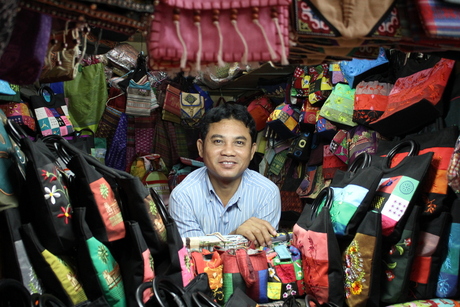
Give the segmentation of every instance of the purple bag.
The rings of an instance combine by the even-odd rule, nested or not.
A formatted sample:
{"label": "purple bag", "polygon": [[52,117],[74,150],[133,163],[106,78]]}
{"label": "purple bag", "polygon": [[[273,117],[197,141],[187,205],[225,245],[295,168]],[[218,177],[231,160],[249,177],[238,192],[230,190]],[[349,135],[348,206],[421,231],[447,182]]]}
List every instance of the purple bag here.
{"label": "purple bag", "polygon": [[6,47],[0,59],[0,79],[4,80],[17,85],[24,85],[33,84],[38,78],[44,65],[44,61],[46,57],[49,39],[51,33],[52,17],[48,15],[42,14],[23,9],[17,13],[16,20],[9,44]]}

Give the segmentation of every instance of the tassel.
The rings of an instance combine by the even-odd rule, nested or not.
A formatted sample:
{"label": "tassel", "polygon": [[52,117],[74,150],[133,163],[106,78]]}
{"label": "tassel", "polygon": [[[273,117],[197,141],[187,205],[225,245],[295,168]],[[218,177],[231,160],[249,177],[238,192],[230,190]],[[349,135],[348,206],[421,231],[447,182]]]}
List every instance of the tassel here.
{"label": "tassel", "polygon": [[252,18],[254,23],[259,27],[261,31],[265,41],[270,54],[272,60],[275,61],[277,58],[277,56],[270,43],[267,36],[265,31],[263,27],[259,22],[258,18],[259,16],[258,14],[259,10],[257,7],[253,7],[253,11]]}
{"label": "tassel", "polygon": [[198,10],[197,9],[194,13],[194,23],[197,28],[198,32],[198,48],[196,56],[196,69],[198,72],[201,71],[201,66],[202,46],[202,36],[201,25],[200,21],[201,21],[200,11]]}
{"label": "tassel", "polygon": [[223,49],[223,37],[220,26],[219,21],[219,16],[220,12],[218,9],[214,9],[213,12],[213,18],[212,16],[213,24],[216,26],[219,38],[219,47],[217,55],[217,62],[219,67],[223,67],[226,65],[225,64],[222,57]]}
{"label": "tassel", "polygon": [[248,57],[248,46],[246,41],[244,38],[244,37],[238,28],[237,23],[237,13],[238,13],[236,9],[232,9],[231,19],[231,23],[232,23],[235,29],[235,30],[242,41],[244,47],[244,51],[241,61],[243,65],[247,65]]}
{"label": "tassel", "polygon": [[283,65],[287,65],[289,64],[286,53],[284,40],[282,35],[280,25],[279,26],[278,12],[276,11],[276,7],[272,7],[271,11],[272,9],[271,15],[276,27],[278,36],[281,43],[281,64]]}
{"label": "tassel", "polygon": [[187,58],[187,48],[185,42],[182,37],[180,29],[180,10],[176,8],[177,9],[174,9],[173,17],[173,21],[175,25],[176,29],[177,36],[183,48],[183,51],[180,62],[180,67],[181,69],[185,69]]}

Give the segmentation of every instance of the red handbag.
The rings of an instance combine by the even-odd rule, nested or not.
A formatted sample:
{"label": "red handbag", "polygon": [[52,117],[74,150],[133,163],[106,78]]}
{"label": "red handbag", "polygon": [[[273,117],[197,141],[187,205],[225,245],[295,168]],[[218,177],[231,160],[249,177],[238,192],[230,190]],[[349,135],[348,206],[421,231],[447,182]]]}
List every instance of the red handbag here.
{"label": "red handbag", "polygon": [[266,122],[269,116],[274,109],[274,107],[270,99],[266,96],[260,96],[254,100],[249,104],[247,108],[249,113],[251,114],[255,121],[256,125],[256,130],[259,131],[263,130],[266,126]]}

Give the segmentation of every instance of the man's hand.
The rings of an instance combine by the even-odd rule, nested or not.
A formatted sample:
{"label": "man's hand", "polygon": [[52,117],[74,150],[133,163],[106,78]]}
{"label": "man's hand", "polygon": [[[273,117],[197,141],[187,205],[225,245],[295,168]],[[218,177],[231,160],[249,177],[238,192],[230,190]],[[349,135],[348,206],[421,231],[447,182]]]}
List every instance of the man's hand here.
{"label": "man's hand", "polygon": [[272,227],[270,223],[264,220],[255,217],[251,217],[251,218],[247,220],[237,228],[234,232],[234,234],[241,235],[245,237],[250,241],[254,242],[257,245],[262,246],[266,246],[271,245],[272,241],[271,242],[272,237],[277,234],[276,230]]}

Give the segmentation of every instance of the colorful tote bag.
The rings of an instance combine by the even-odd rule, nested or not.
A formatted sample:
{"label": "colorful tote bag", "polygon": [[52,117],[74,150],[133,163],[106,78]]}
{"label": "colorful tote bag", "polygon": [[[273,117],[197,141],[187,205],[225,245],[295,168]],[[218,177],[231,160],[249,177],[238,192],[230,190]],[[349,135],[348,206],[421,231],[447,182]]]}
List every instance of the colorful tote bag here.
{"label": "colorful tote bag", "polygon": [[416,255],[412,266],[412,270],[410,276],[410,282],[408,300],[419,299],[427,299],[435,297],[438,282],[438,278],[442,263],[443,254],[446,249],[447,241],[443,240],[448,232],[448,223],[450,216],[450,212],[442,212],[439,216],[426,218],[421,224],[421,228]]}
{"label": "colorful tote bag", "polygon": [[[383,172],[380,182],[370,207],[377,210],[382,213],[382,234],[385,238],[385,242],[395,242],[400,238],[404,225],[414,204],[413,200],[418,199],[422,184],[431,162],[433,153],[429,152],[417,155],[418,151],[418,144],[410,139],[399,143],[389,151],[386,157],[381,157],[374,155],[370,164],[379,167]],[[397,154],[401,148],[407,147],[408,145],[411,151],[405,157]]]}
{"label": "colorful tote bag", "polygon": [[73,182],[70,188],[70,195],[76,207],[85,207],[88,213],[86,219],[92,233],[96,239],[102,242],[112,242],[124,238],[126,233],[124,222],[120,206],[114,191],[109,183],[104,177],[87,162],[82,153],[77,153],[71,157],[67,164],[69,168],[75,175]]}
{"label": "colorful tote bag", "polygon": [[[420,147],[419,155],[430,152],[434,154],[421,190],[422,197],[421,197],[424,207],[423,215],[437,215],[449,205],[449,176],[448,170],[454,151],[455,144],[459,133],[458,126],[445,127],[447,128],[437,129],[432,132],[427,132],[406,136],[402,141],[410,139],[418,143]],[[398,141],[391,141],[379,140],[377,154],[379,155],[390,149],[390,147],[395,146]],[[404,155],[408,151],[407,147],[402,149],[399,154],[397,154],[394,160],[398,159],[397,156]]]}
{"label": "colorful tote bag", "polygon": [[422,209],[422,206],[414,206],[406,223],[400,239],[387,250],[383,250],[382,259],[382,275],[383,275],[381,287],[380,301],[386,304],[391,304],[402,303],[406,301],[409,287],[409,277],[412,269],[412,265],[415,257],[420,228],[420,221],[419,221]]}
{"label": "colorful tote bag", "polygon": [[293,79],[291,89],[291,97],[304,97],[311,104],[325,101],[332,91],[333,87],[331,81],[331,74],[329,70],[329,64],[321,64],[316,66],[297,66],[293,74]]}
{"label": "colorful tote bag", "polygon": [[352,163],[346,171],[337,170],[329,187],[334,190],[332,204],[330,210],[331,219],[333,224],[335,234],[339,236],[346,236],[353,237],[356,233],[358,227],[369,209],[380,180],[383,174],[382,170],[374,166],[370,166],[370,154],[363,153]]}
{"label": "colorful tote bag", "polygon": [[74,131],[73,125],[69,117],[69,113],[67,103],[64,94],[56,94],[49,86],[42,86],[39,91],[39,95],[31,96],[31,106],[34,111],[37,122],[42,135],[45,136],[54,134],[64,136],[70,134]]}
{"label": "colorful tote bag", "polygon": [[297,136],[299,132],[299,122],[300,110],[294,106],[290,104],[282,103],[276,107],[274,111],[270,114],[267,120],[267,125],[271,130],[275,132],[280,139],[288,139]]}
{"label": "colorful tote bag", "polygon": [[269,274],[267,288],[267,295],[270,300],[284,300],[291,296],[300,297],[304,295],[304,286],[302,264],[302,258],[299,250],[291,244],[287,242],[274,243],[274,246],[264,248],[266,253],[268,265],[268,272]]}
{"label": "colorful tote bag", "polygon": [[460,274],[460,236],[459,238],[460,230],[460,203],[459,199],[455,199],[451,206],[451,212],[452,220],[448,227],[448,236],[447,251],[444,252],[445,257],[443,260],[440,271],[437,284],[436,297],[443,298],[455,298],[458,294],[458,278]]}
{"label": "colorful tote bag", "polygon": [[124,289],[124,283],[122,278],[120,266],[118,262],[114,257],[109,247],[94,237],[86,221],[88,217],[87,208],[83,207],[75,208],[75,221],[78,230],[77,265],[80,272],[85,272],[81,277],[81,281],[89,299],[94,300],[104,297],[110,306],[119,307],[127,307],[126,296]]}
{"label": "colorful tote bag", "polygon": [[367,212],[358,228],[355,236],[351,242],[346,248],[343,254],[344,280],[346,304],[349,306],[378,306],[380,294],[381,254],[382,248],[381,225],[381,214],[375,210]]}
{"label": "colorful tote bag", "polygon": [[[330,207],[332,203],[333,195],[333,189],[326,187],[318,195],[312,205],[306,205],[293,228],[293,245],[301,252],[305,288],[306,294],[310,294],[316,297],[321,304],[328,303],[334,303],[341,307],[344,303],[344,275],[342,264],[341,254],[337,238],[335,235],[330,215]],[[318,213],[318,207],[325,202],[320,212]]]}
{"label": "colorful tote bag", "polygon": [[224,301],[227,302],[234,291],[238,288],[242,289],[250,298],[259,303],[266,303],[269,301],[267,295],[268,270],[268,266],[265,252],[243,248],[226,250],[221,256],[223,264],[223,283]]}

